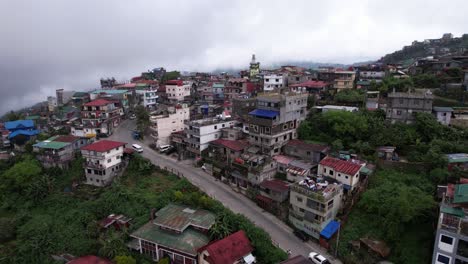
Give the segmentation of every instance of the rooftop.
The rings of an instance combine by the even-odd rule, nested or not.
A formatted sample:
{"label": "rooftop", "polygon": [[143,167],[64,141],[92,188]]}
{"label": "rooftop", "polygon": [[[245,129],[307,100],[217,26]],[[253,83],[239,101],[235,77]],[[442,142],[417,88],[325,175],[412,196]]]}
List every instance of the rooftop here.
{"label": "rooftop", "polygon": [[433,107],[433,111],[438,112],[453,112],[453,108],[449,107]]}
{"label": "rooftop", "polygon": [[32,120],[18,120],[14,121],[9,121],[4,123],[4,127],[8,130],[26,128],[33,128],[34,126],[34,121]]}
{"label": "rooftop", "polygon": [[161,229],[156,225],[151,222],[144,225],[131,234],[131,237],[140,238],[149,241],[180,251],[187,253],[193,256],[197,255],[199,249],[204,246],[210,242],[210,240],[208,236],[191,228],[186,229],[181,233],[177,233]]}
{"label": "rooftop", "polygon": [[299,87],[316,88],[322,88],[327,86],[328,84],[326,82],[320,81],[315,81],[311,80],[306,82],[290,85],[290,87]]}
{"label": "rooftop", "polygon": [[128,92],[127,90],[123,90],[107,89],[99,89],[101,90],[96,90],[90,93],[95,94],[105,93],[108,94],[123,94]]}
{"label": "rooftop", "polygon": [[200,119],[196,120],[186,121],[187,124],[194,126],[206,126],[221,123],[232,121],[230,118],[223,119],[216,117],[212,118],[210,118]]}
{"label": "rooftop", "polygon": [[80,139],[81,138],[76,136],[70,135],[62,135],[54,137],[53,141],[60,142],[70,142],[70,143]]}
{"label": "rooftop", "polygon": [[245,149],[245,148],[249,146],[249,144],[247,141],[241,140],[230,140],[222,139],[218,139],[211,142],[210,141],[211,144],[220,145],[235,151],[241,151]]}
{"label": "rooftop", "polygon": [[266,180],[260,183],[260,186],[264,188],[269,189],[280,192],[288,191],[289,189],[289,185],[285,182],[280,180],[274,179],[272,180]]}
{"label": "rooftop", "polygon": [[172,204],[170,204],[156,212],[156,217],[153,223],[160,226],[182,232],[190,225],[203,228],[208,229],[214,224],[215,220],[215,215],[208,211],[200,209],[193,209],[183,206]]}
{"label": "rooftop", "polygon": [[303,149],[310,151],[319,152],[325,153],[329,151],[330,147],[325,144],[309,143],[306,142],[301,140],[295,139],[288,141],[287,146]]}
{"label": "rooftop", "polygon": [[50,138],[46,140],[35,144],[33,146],[38,148],[47,149],[61,149],[71,144],[67,142],[60,142],[54,141],[54,138]]}
{"label": "rooftop", "polygon": [[452,154],[448,154],[446,155],[449,163],[463,163],[468,162],[468,154],[464,153],[456,153]]}
{"label": "rooftop", "polygon": [[319,164],[323,166],[332,167],[335,171],[343,173],[350,175],[354,175],[359,172],[361,168],[364,164],[358,163],[358,161],[353,162],[353,160],[348,161],[335,158],[328,156],[321,160]]}
{"label": "rooftop", "polygon": [[283,164],[289,165],[289,163],[295,160],[295,158],[284,155],[275,155],[277,156],[273,156],[273,159],[277,162]]}
{"label": "rooftop", "polygon": [[207,258],[209,263],[235,263],[236,261],[249,254],[253,251],[253,247],[252,247],[250,242],[243,230],[240,230],[220,240],[214,242],[200,249],[199,252],[206,250],[209,254]]}
{"label": "rooftop", "polygon": [[257,117],[266,118],[274,118],[280,114],[280,112],[279,111],[269,110],[260,109],[256,109],[250,112],[249,111],[249,115],[252,115]]}
{"label": "rooftop", "polygon": [[341,188],[342,190],[342,185],[335,183],[329,183],[326,181],[317,181],[309,178],[304,180],[303,180],[290,186],[292,191],[294,191],[315,199],[320,200],[327,199],[334,197],[338,193]]}
{"label": "rooftop", "polygon": [[173,85],[182,86],[184,84],[182,80],[170,80],[166,82],[166,85]]}
{"label": "rooftop", "polygon": [[122,142],[107,140],[102,140],[83,147],[82,146],[81,150],[93,151],[100,152],[105,152],[113,149],[118,147],[126,145],[126,143]]}
{"label": "rooftop", "polygon": [[114,103],[114,101],[110,101],[105,99],[98,99],[94,100],[83,105],[86,106],[104,106],[109,104]]}
{"label": "rooftop", "polygon": [[423,99],[427,98],[429,99],[433,99],[433,97],[432,93],[428,92],[426,93],[414,93],[408,92],[410,93],[396,92],[391,92],[393,93],[389,93],[388,96],[390,98],[408,98]]}
{"label": "rooftop", "polygon": [[464,203],[468,202],[468,184],[459,184],[455,186],[455,190],[453,199],[453,203]]}

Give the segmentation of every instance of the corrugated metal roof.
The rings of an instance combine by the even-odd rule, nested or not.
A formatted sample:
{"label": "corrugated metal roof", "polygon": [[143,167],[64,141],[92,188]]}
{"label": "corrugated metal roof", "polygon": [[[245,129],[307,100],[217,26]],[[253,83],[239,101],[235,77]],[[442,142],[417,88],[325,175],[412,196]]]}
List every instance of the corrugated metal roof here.
{"label": "corrugated metal roof", "polygon": [[156,214],[156,218],[154,221],[155,224],[168,228],[180,231],[184,231],[188,226],[192,225],[208,229],[214,224],[215,220],[215,214],[205,210],[199,209],[191,209],[187,207],[173,204],[170,204],[165,207],[159,210]]}
{"label": "corrugated metal roof", "polygon": [[45,141],[44,141],[37,143],[32,146],[45,149],[60,149],[65,147],[71,144],[66,142],[62,142],[52,141],[47,140]]}
{"label": "corrugated metal roof", "polygon": [[255,109],[248,114],[260,117],[273,118],[279,115],[280,113],[277,111],[269,110],[259,109]]}
{"label": "corrugated metal roof", "polygon": [[464,203],[468,202],[468,184],[459,184],[455,186],[455,190],[453,199],[453,203]]}

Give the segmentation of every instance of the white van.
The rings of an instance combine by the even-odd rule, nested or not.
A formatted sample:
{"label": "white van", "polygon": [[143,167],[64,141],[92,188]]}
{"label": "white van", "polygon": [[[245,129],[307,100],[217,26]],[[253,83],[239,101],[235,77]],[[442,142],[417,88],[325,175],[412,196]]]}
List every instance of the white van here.
{"label": "white van", "polygon": [[143,152],[143,148],[139,145],[137,144],[133,144],[132,147],[134,150],[140,153]]}
{"label": "white van", "polygon": [[173,146],[169,145],[161,145],[159,148],[159,152],[162,153],[163,153],[168,150]]}

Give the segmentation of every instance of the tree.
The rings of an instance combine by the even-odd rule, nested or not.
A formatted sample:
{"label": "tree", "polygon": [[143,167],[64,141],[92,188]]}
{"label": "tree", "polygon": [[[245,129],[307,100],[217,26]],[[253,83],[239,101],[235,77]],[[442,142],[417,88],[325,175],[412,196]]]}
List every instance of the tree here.
{"label": "tree", "polygon": [[19,113],[13,112],[15,111],[10,111],[9,113],[5,115],[4,119],[6,119],[8,121],[15,121],[21,119],[21,114]]}
{"label": "tree", "polygon": [[16,231],[16,226],[15,222],[13,218],[1,217],[0,220],[0,242],[5,242],[10,240],[15,237]]}
{"label": "tree", "polygon": [[42,170],[41,167],[35,159],[34,161],[31,157],[27,157],[22,161],[17,163],[6,171],[1,175],[2,183],[5,192],[8,191],[17,191],[22,192],[28,184],[34,180],[35,178],[39,176]]}
{"label": "tree", "polygon": [[114,258],[114,262],[117,264],[135,264],[137,263],[135,259],[133,257],[129,256],[117,256]]}
{"label": "tree", "polygon": [[145,107],[141,105],[139,105],[135,107],[135,114],[137,119],[136,121],[137,125],[137,129],[140,133],[142,137],[144,133],[149,126],[150,125],[149,114]]}
{"label": "tree", "polygon": [[356,104],[360,104],[364,103],[365,98],[365,94],[363,90],[351,89],[345,89],[345,90],[338,92],[335,96],[335,100],[338,102],[349,103]]}
{"label": "tree", "polygon": [[230,225],[226,214],[222,214],[217,217],[217,218],[215,222],[209,231],[210,237],[215,240],[221,239],[231,234],[232,230]]}
{"label": "tree", "polygon": [[170,72],[166,72],[163,76],[161,80],[162,83],[164,83],[169,80],[174,80],[179,78],[180,76],[180,72],[176,71],[172,71]]}

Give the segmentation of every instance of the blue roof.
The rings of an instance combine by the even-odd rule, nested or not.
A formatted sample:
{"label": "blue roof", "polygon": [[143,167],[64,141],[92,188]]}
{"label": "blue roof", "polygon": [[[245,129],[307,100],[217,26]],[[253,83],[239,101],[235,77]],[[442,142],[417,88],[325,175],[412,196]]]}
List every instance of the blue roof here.
{"label": "blue roof", "polygon": [[277,111],[269,110],[259,109],[255,109],[248,114],[260,117],[269,118],[273,118],[279,115],[279,112]]}
{"label": "blue roof", "polygon": [[338,230],[340,226],[340,223],[336,221],[332,220],[333,221],[330,221],[320,233],[320,235],[326,238],[326,239],[330,239]]}
{"label": "blue roof", "polygon": [[34,126],[34,121],[32,120],[18,120],[14,121],[11,121],[7,122],[6,121],[4,125],[7,130],[11,130],[25,128],[33,128]]}
{"label": "blue roof", "polygon": [[17,135],[21,135],[30,136],[38,135],[40,132],[39,130],[17,130],[9,134],[8,138],[10,139],[16,137]]}

